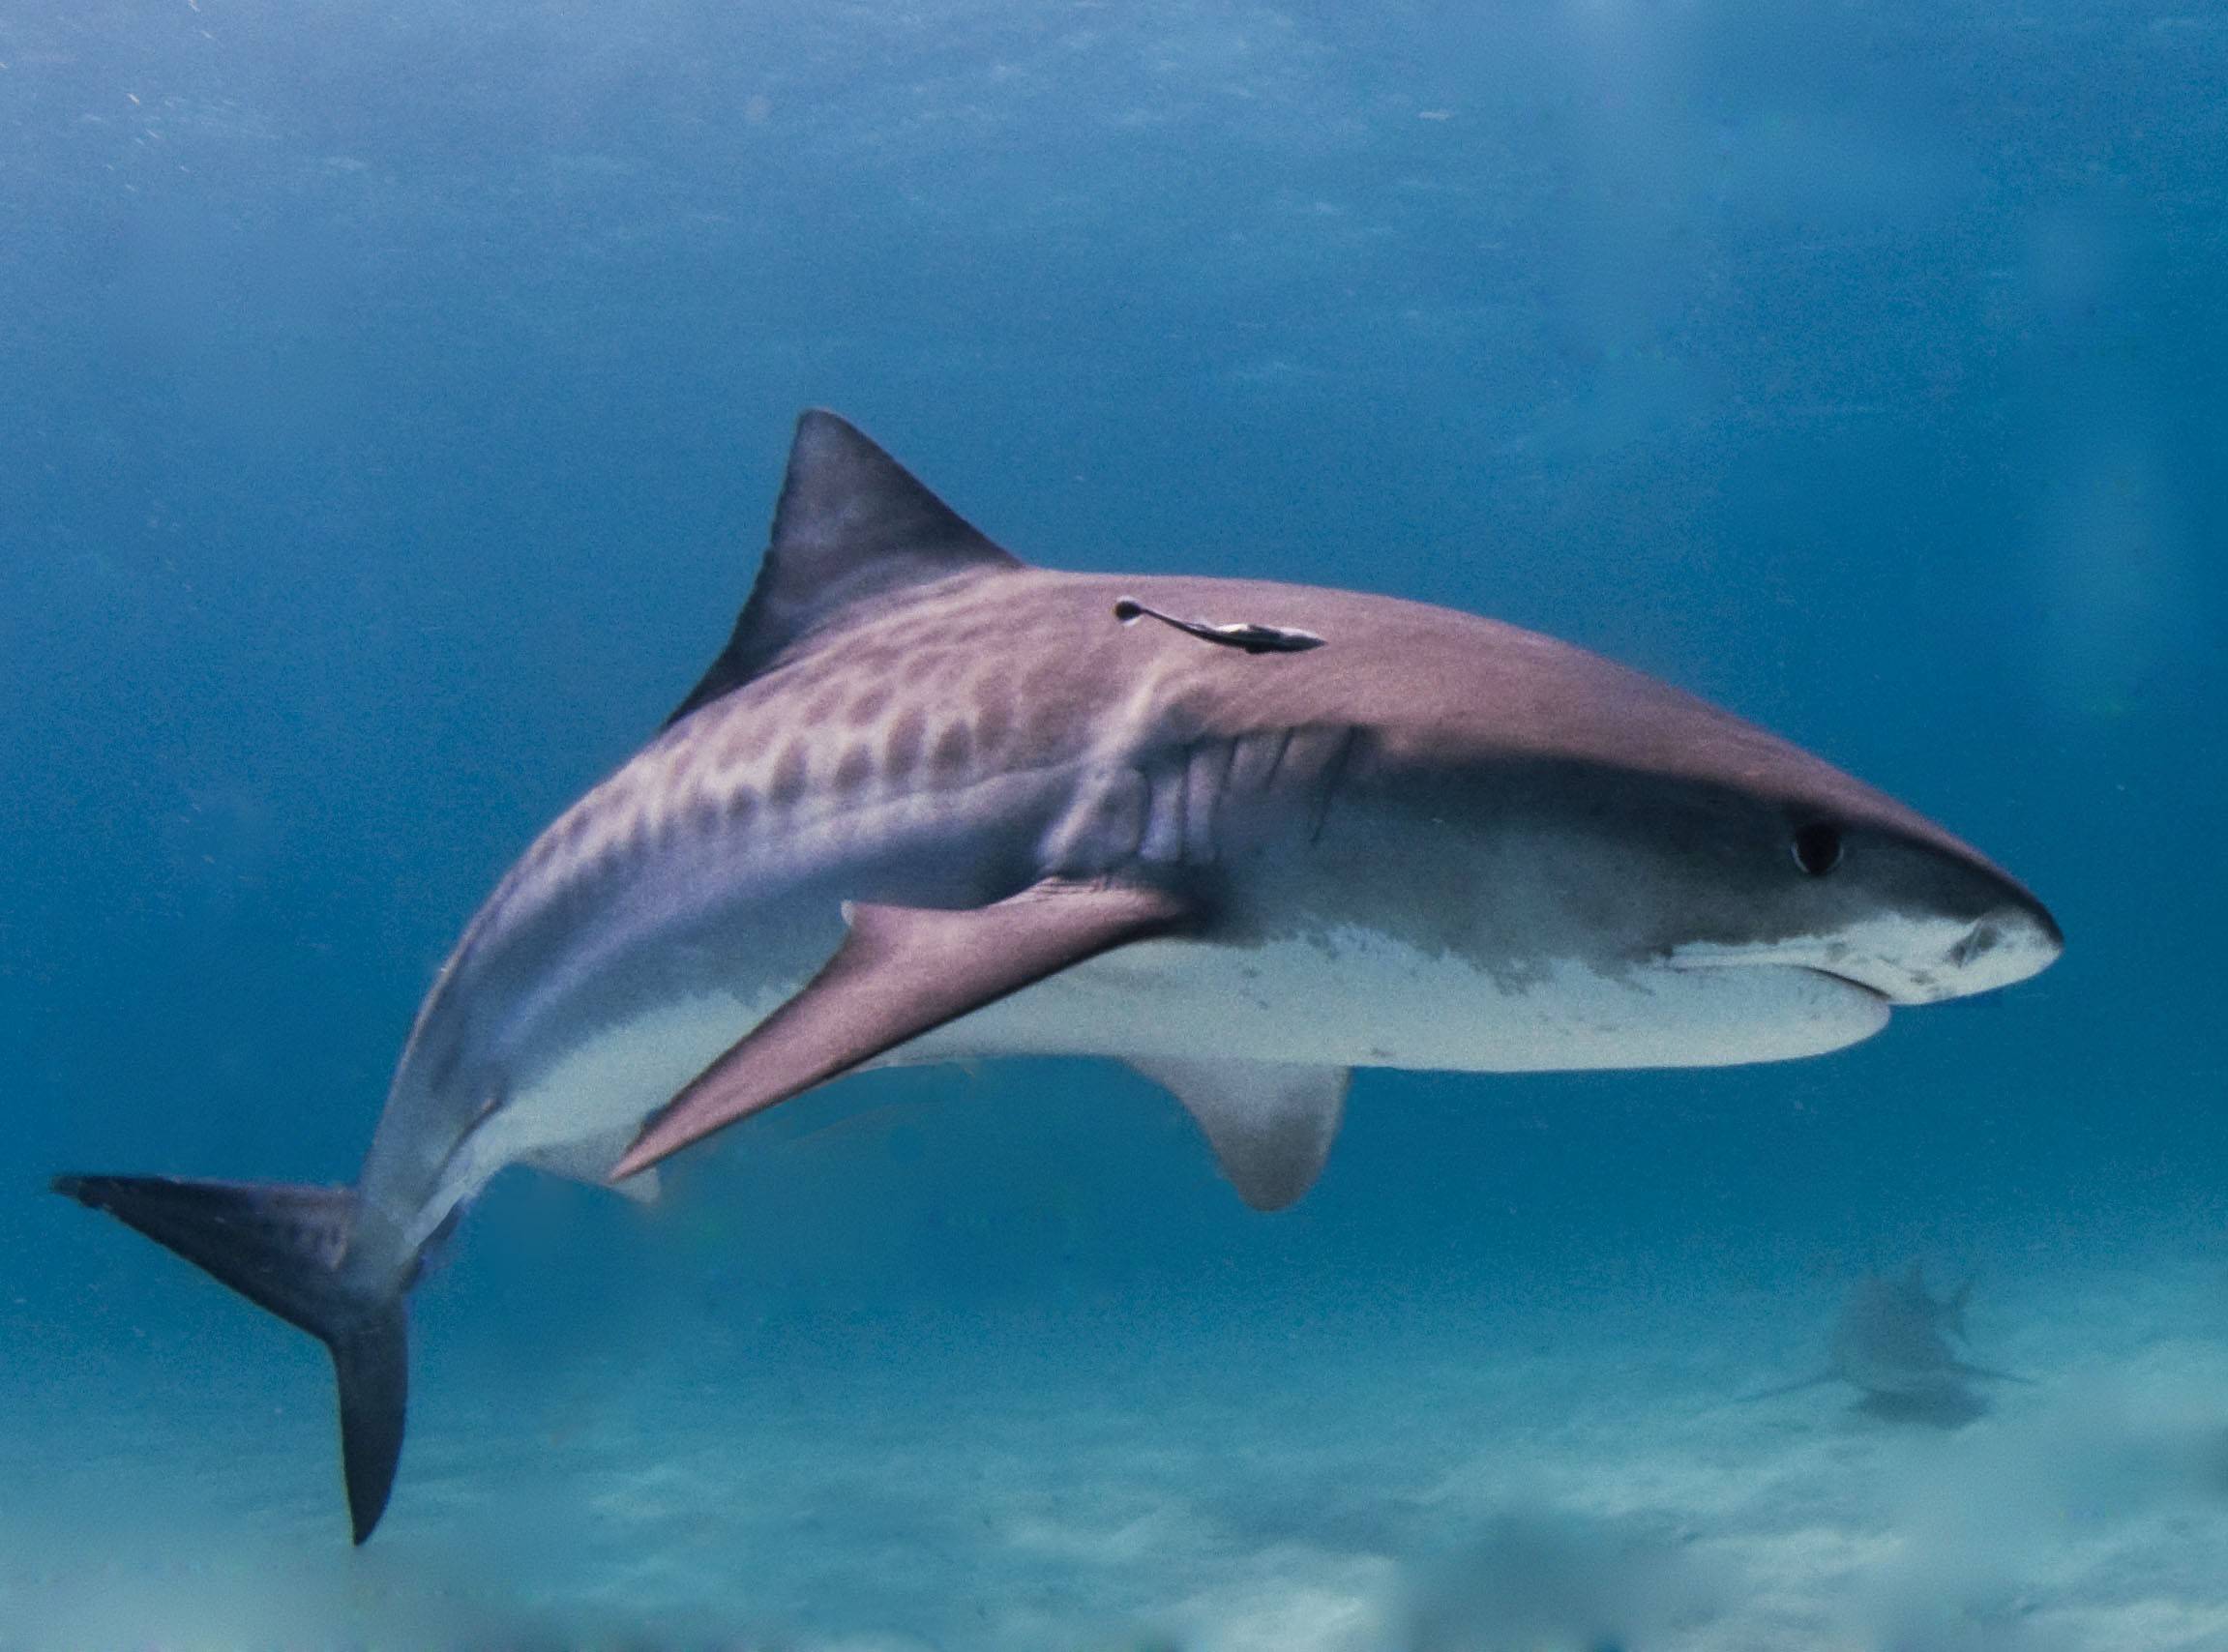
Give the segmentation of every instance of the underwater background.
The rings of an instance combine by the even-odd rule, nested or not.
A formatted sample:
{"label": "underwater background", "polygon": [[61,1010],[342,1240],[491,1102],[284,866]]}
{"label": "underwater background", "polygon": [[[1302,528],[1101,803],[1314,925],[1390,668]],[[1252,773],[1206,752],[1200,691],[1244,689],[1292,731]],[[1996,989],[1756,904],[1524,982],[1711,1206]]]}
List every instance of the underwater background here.
{"label": "underwater background", "polygon": [[[0,1648],[459,1646],[1465,1652],[1505,1647],[2228,1648],[2228,1122],[2222,1119],[2228,456],[2228,12],[2112,3],[1116,4],[32,0],[0,17]],[[1110,1063],[1019,1062],[850,1079],[676,1162],[658,1209],[521,1171],[499,1180],[415,1307],[412,1436],[384,1530],[347,1548],[324,1354],[139,1238],[44,1192],[61,1168],[341,1182],[354,1173],[415,1005],[469,913],[531,835],[652,731],[722,644],[756,563],[796,410],[838,408],[1017,555],[1059,568],[1202,572],[1355,586],[1481,610],[1585,644],[1728,704],[1911,801],[2028,880],[2067,930],[2064,961],[2011,992],[1912,1014],[1849,1052],[1764,1069],[1501,1077],[1364,1072],[1323,1183],[1287,1215],[1243,1210],[1170,1098]],[[1850,1285],[1913,1261],[1972,1291],[1972,1358],[2027,1376],[1957,1429],[1879,1417],[1842,1388],[1739,1402],[1817,1369]]]}

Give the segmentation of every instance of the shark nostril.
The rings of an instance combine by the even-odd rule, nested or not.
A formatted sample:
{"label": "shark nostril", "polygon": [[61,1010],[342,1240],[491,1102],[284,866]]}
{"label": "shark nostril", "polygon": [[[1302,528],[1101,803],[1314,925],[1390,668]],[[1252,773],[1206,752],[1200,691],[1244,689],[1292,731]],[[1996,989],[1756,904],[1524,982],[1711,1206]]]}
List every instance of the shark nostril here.
{"label": "shark nostril", "polygon": [[1948,961],[1953,967],[1962,968],[1967,967],[1998,947],[2004,938],[2002,929],[1994,923],[1983,921],[1977,923],[1949,949]]}

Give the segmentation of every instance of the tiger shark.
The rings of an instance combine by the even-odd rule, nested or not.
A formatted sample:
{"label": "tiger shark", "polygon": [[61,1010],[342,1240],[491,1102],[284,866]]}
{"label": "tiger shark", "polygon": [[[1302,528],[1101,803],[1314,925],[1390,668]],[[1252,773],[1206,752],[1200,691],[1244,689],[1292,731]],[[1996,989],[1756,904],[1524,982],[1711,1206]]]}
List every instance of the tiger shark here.
{"label": "tiger shark", "polygon": [[1814,1056],[1879,1033],[1894,1010],[1981,992],[2034,976],[2061,952],[2059,928],[2026,888],[1939,826],[1800,749],[1675,689],[1566,644],[1484,618],[1375,595],[1262,581],[1064,573],[1025,565],[981,534],[847,422],[817,409],[800,417],[760,573],[724,650],[656,736],[535,840],[467,925],[418,1012],[360,1175],[347,1188],[67,1174],[55,1190],[117,1217],[324,1342],[337,1371],[345,1493],[358,1544],[386,1508],[404,1434],[407,1293],[475,1194],[511,1163],[641,1193],[664,1158],[733,1122],[861,1068],[1032,1052],[1114,1056],[1173,1091],[1248,1203],[1276,1209],[1304,1194],[1326,1159],[1355,1066],[1496,1072],[1725,1065]]}
{"label": "tiger shark", "polygon": [[1839,1381],[1859,1389],[1873,1407],[1889,1415],[1951,1423],[1969,1421],[1980,1412],[1967,1390],[1970,1379],[2028,1384],[2029,1378],[1961,1360],[1952,1343],[1967,1341],[1966,1311],[1972,1288],[1971,1281],[1941,1299],[1930,1294],[1921,1263],[1915,1259],[1901,1276],[1867,1275],[1853,1287],[1833,1324],[1828,1363],[1815,1374],[1744,1397],[1751,1401],[1770,1399]]}

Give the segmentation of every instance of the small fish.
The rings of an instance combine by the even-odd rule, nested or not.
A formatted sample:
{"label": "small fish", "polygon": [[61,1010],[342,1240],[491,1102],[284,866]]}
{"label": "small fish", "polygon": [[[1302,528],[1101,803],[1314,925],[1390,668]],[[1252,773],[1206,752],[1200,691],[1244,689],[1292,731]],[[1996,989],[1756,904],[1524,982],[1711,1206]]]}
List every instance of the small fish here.
{"label": "small fish", "polygon": [[1218,645],[1237,648],[1249,654],[1305,652],[1324,645],[1326,638],[1309,631],[1246,622],[1218,623],[1173,617],[1127,596],[1117,599],[1114,606],[1114,619],[1126,626],[1147,616],[1178,631]]}

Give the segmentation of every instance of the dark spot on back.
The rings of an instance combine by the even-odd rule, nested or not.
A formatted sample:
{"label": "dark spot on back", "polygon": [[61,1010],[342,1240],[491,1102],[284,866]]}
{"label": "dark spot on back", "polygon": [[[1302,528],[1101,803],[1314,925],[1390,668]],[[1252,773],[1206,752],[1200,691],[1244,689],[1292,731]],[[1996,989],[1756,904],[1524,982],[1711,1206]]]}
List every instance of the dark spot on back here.
{"label": "dark spot on back", "polygon": [[864,727],[876,722],[887,708],[893,693],[888,687],[876,687],[851,703],[847,712],[847,720],[852,727]]}
{"label": "dark spot on back", "polygon": [[1072,667],[1067,662],[1059,661],[1041,666],[1027,674],[1019,685],[1020,697],[1034,711],[1046,703],[1058,704],[1063,703],[1072,676]]}
{"label": "dark spot on back", "polygon": [[737,827],[746,826],[753,818],[758,809],[758,799],[756,790],[749,786],[738,786],[726,800],[725,811],[729,822]]}
{"label": "dark spot on back", "polygon": [[952,649],[939,649],[917,661],[911,670],[912,681],[921,688],[947,689],[966,670],[967,662],[965,656]]}
{"label": "dark spot on back", "polygon": [[1053,747],[1073,724],[1070,701],[1063,683],[1035,679],[1024,690],[1023,702],[1025,719],[1025,737],[1032,748]]}
{"label": "dark spot on back", "polygon": [[891,779],[899,782],[908,777],[919,762],[925,736],[925,716],[916,708],[904,714],[890,731],[884,751],[885,766]]}
{"label": "dark spot on back", "polygon": [[832,782],[838,791],[847,793],[854,791],[864,784],[872,775],[873,767],[871,756],[863,747],[853,747],[847,752],[838,764]]}
{"label": "dark spot on back", "polygon": [[1011,730],[1014,709],[1010,691],[1003,681],[993,679],[981,684],[978,691],[982,703],[975,725],[975,734],[984,750],[995,750],[1002,745]]}
{"label": "dark spot on back", "polygon": [[808,704],[802,715],[802,722],[807,725],[819,725],[831,721],[844,696],[844,690],[838,685],[821,691]]}
{"label": "dark spot on back", "polygon": [[931,755],[931,768],[941,780],[954,778],[967,769],[972,758],[973,737],[969,726],[964,723],[955,723],[945,728],[937,740]]}
{"label": "dark spot on back", "polygon": [[767,793],[767,799],[772,808],[783,809],[792,807],[802,796],[807,783],[809,760],[802,740],[791,744],[784,752],[774,772]]}

